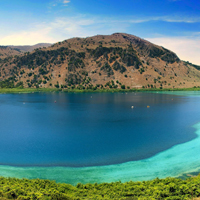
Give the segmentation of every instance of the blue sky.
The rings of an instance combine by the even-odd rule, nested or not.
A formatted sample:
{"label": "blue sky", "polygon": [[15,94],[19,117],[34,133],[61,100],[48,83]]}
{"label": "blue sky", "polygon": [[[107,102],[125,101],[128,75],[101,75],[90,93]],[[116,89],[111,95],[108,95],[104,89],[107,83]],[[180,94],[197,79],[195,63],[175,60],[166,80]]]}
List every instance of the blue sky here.
{"label": "blue sky", "polygon": [[0,0],[0,45],[31,45],[42,42],[47,42],[52,43],[64,40],[73,37],[85,37],[100,34],[111,34],[117,32],[122,32],[132,34],[148,40],[156,44],[161,45],[174,51],[180,58],[200,65],[200,0],[155,0],[154,1],[146,0],[61,0]]}

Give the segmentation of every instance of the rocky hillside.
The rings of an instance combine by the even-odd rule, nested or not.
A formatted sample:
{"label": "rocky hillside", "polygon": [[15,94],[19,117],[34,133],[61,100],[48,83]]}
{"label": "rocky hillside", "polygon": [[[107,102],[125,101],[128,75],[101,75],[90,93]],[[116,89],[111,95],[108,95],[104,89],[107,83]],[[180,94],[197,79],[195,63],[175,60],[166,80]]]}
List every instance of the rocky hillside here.
{"label": "rocky hillside", "polygon": [[22,55],[17,55],[0,59],[0,87],[13,87],[24,86],[22,87],[63,88],[94,89],[101,88],[179,88],[196,87],[200,86],[200,71],[197,69],[198,67],[180,60],[176,54],[160,46],[155,45],[147,41],[132,35],[120,33],[116,33],[111,35],[98,35],[93,37],[83,38],[74,38],[57,43],[47,48],[37,49],[30,53],[25,53]]}
{"label": "rocky hillside", "polygon": [[18,56],[23,54],[21,52],[19,49],[11,48],[7,46],[0,46],[0,59],[3,59],[7,57],[18,55]]}

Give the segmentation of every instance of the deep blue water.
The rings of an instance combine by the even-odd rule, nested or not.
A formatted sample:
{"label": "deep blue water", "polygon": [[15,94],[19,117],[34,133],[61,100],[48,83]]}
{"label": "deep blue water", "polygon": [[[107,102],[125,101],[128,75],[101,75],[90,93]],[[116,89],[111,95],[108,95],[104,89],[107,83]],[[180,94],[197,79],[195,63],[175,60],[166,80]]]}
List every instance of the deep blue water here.
{"label": "deep blue water", "polygon": [[[120,163],[148,158],[158,153],[168,149],[175,145],[187,142],[197,137],[192,126],[200,121],[200,96],[180,96],[169,94],[143,93],[96,93],[78,94],[56,93],[36,93],[32,94],[0,94],[0,165],[25,166],[68,166],[77,167],[107,165]],[[130,106],[134,106],[133,110]]]}

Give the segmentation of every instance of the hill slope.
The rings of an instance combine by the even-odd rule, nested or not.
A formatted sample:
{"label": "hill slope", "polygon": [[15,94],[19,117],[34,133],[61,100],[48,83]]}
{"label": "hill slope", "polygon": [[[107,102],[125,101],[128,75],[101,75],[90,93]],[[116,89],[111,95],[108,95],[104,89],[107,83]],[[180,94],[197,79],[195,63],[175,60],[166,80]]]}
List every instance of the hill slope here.
{"label": "hill slope", "polygon": [[22,55],[20,50],[8,47],[9,46],[0,46],[0,59],[3,59],[10,56],[21,55]]}
{"label": "hill slope", "polygon": [[174,53],[162,47],[153,44],[147,41],[132,35],[120,33],[116,33],[108,36],[98,35],[93,37],[83,38],[74,38],[57,43],[47,48],[37,49],[30,53],[26,53],[21,56],[10,57],[0,60],[0,87],[7,87],[19,86],[30,87],[45,87],[78,88],[82,89],[87,88],[95,89],[100,88],[149,88],[185,88],[189,87],[200,86],[200,71],[195,68],[192,64],[181,61]]}

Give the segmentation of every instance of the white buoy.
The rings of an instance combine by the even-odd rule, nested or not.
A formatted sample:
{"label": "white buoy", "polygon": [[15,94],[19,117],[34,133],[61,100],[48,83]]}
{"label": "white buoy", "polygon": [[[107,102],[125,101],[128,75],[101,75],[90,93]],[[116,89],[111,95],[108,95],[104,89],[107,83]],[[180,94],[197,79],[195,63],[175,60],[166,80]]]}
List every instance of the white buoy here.
{"label": "white buoy", "polygon": [[134,107],[135,106],[131,106],[132,110]]}

